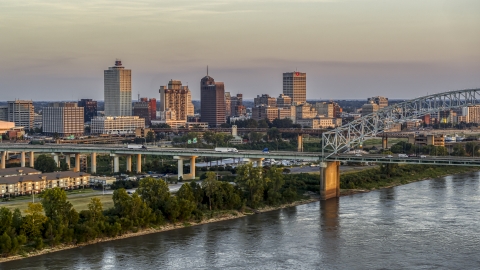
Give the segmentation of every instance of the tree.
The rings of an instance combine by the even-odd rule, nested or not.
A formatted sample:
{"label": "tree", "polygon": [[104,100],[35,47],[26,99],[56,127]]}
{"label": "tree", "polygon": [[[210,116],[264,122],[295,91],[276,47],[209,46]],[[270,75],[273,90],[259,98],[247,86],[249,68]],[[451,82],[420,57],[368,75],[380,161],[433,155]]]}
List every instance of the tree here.
{"label": "tree", "polygon": [[49,172],[53,172],[56,170],[57,166],[53,158],[42,154],[35,160],[34,168],[37,170],[41,171],[44,173]]}
{"label": "tree", "polygon": [[465,146],[465,149],[469,156],[475,156],[479,157],[480,156],[479,153],[480,146],[477,143],[473,142],[467,142]]}
{"label": "tree", "polygon": [[247,201],[251,207],[256,207],[260,203],[263,198],[264,186],[264,180],[261,173],[262,168],[255,167],[250,163],[245,165],[244,165],[237,168],[237,177],[235,180],[239,187],[247,193]]}
{"label": "tree", "polygon": [[453,150],[452,155],[455,156],[466,156],[467,154],[467,153],[463,145],[459,144],[455,144],[453,148]]}
{"label": "tree", "polygon": [[166,212],[166,206],[171,196],[167,183],[161,179],[155,179],[151,177],[147,177],[140,180],[139,185],[136,192],[140,195],[142,200],[154,211],[159,209],[164,215]]}
{"label": "tree", "polygon": [[270,128],[267,132],[267,134],[270,140],[276,141],[281,139],[281,135],[279,130],[277,129],[279,128],[274,127],[272,128]]}
{"label": "tree", "polygon": [[212,209],[212,198],[218,188],[218,180],[216,180],[216,174],[213,172],[207,172],[206,174],[206,178],[202,183],[202,187],[205,191],[205,193],[209,200],[209,207],[211,211]]}
{"label": "tree", "polygon": [[147,142],[151,142],[154,141],[155,137],[155,133],[152,131],[148,131],[147,135],[146,136],[146,140]]}
{"label": "tree", "polygon": [[60,243],[63,239],[64,242],[72,242],[74,235],[74,226],[78,223],[79,215],[71,203],[67,201],[66,193],[62,188],[57,187],[52,189],[48,189],[41,195],[43,208],[45,209],[45,214],[48,218],[45,235],[50,240],[50,244],[53,245]]}
{"label": "tree", "polygon": [[1,207],[0,210],[0,235],[4,233],[5,232],[9,232],[11,228],[13,220],[13,215],[9,208],[3,207]]}
{"label": "tree", "polygon": [[268,203],[275,205],[275,204],[279,204],[281,201],[282,196],[280,191],[283,186],[285,182],[284,177],[281,170],[278,167],[274,166],[268,169],[264,175],[264,182],[266,183],[267,187],[267,199]]}
{"label": "tree", "polygon": [[25,214],[23,225],[22,223],[22,228],[30,239],[35,239],[41,237],[41,231],[43,224],[47,221],[47,217],[43,213],[43,206],[39,203],[32,203],[28,203],[28,207],[25,211],[26,215]]}
{"label": "tree", "polygon": [[103,206],[99,198],[93,197],[95,198],[91,198],[91,200],[89,204],[88,203],[88,208],[90,212],[90,219],[89,221],[93,224],[95,224],[101,221],[103,221],[104,217],[103,212]]}
{"label": "tree", "polygon": [[256,143],[261,141],[263,136],[261,133],[254,132],[250,132],[250,138],[249,138],[252,143]]}

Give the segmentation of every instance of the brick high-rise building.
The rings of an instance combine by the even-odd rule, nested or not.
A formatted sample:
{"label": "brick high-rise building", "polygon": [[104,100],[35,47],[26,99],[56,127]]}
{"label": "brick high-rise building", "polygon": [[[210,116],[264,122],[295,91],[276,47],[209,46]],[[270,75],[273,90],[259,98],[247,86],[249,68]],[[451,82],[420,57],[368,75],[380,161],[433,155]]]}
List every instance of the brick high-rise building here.
{"label": "brick high-rise building", "polygon": [[261,96],[259,95],[258,94],[256,98],[254,98],[254,106],[263,106],[276,107],[277,105],[276,106],[277,99],[273,97],[271,97],[267,94],[262,94]]}
{"label": "brick high-rise building", "polygon": [[246,109],[244,105],[243,104],[243,94],[237,94],[236,96],[232,96],[230,99],[231,111],[230,115],[233,116],[238,116],[246,114]]}
{"label": "brick high-rise building", "polygon": [[193,104],[191,100],[191,93],[188,86],[183,86],[181,80],[170,80],[167,86],[161,86],[159,91],[160,95],[160,107],[159,111],[164,115],[166,111],[170,110],[175,112],[176,119],[171,120],[187,121],[187,117],[194,114],[194,109]]}
{"label": "brick high-rise building", "polygon": [[82,100],[78,101],[78,107],[83,107],[84,109],[84,121],[87,122],[91,122],[91,119],[97,116],[97,110],[98,106],[97,105],[97,101],[93,101],[92,99],[80,99]]}
{"label": "brick high-rise building", "polygon": [[226,122],[225,95],[224,82],[216,82],[212,77],[208,76],[208,71],[207,75],[201,79],[201,118],[202,122],[207,122],[210,127],[216,127]]}
{"label": "brick high-rise building", "polygon": [[115,62],[115,66],[111,67],[110,66],[108,70],[104,70],[104,94],[105,116],[132,116],[132,101],[131,74],[131,70],[123,68],[121,61],[117,59]]}
{"label": "brick high-rise building", "polygon": [[288,96],[292,98],[292,103],[295,105],[306,103],[306,73],[298,72],[288,72],[283,74],[283,94]]}

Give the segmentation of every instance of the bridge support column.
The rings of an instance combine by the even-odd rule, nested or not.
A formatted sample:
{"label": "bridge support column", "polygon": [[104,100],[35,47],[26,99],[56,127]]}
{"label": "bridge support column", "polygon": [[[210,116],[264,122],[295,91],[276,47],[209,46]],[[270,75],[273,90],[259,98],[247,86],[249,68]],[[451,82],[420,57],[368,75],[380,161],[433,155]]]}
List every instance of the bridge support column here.
{"label": "bridge support column", "polygon": [[25,167],[25,153],[23,150],[21,153],[20,164],[21,162],[21,167]]}
{"label": "bridge support column", "polygon": [[126,158],[126,169],[128,172],[132,172],[132,157],[131,155],[127,155]]}
{"label": "bridge support column", "polygon": [[264,158],[250,158],[248,159],[250,163],[255,162],[257,167],[258,167],[262,168],[263,166],[263,162]]}
{"label": "bridge support column", "polygon": [[1,167],[0,167],[1,169],[5,169],[6,167],[6,151],[2,151],[1,154]]}
{"label": "bridge support column", "polygon": [[34,168],[34,153],[32,150],[29,154],[29,167]]}
{"label": "bridge support column", "polygon": [[59,167],[59,155],[56,153],[52,153],[53,157],[54,160],[57,167]]}
{"label": "bridge support column", "polygon": [[80,172],[80,155],[79,153],[75,153],[75,166],[74,171],[76,172]]}
{"label": "bridge support column", "polygon": [[320,200],[327,200],[331,198],[340,197],[340,161],[334,161],[332,162],[320,162]]}
{"label": "bridge support column", "polygon": [[297,139],[298,144],[297,149],[298,152],[303,152],[303,136],[302,134],[298,134]]}
{"label": "bridge support column", "polygon": [[181,159],[178,159],[177,173],[178,177],[177,179],[182,179],[183,181],[183,159],[179,158]]}
{"label": "bridge support column", "polygon": [[65,157],[65,161],[69,170],[71,167],[71,158],[70,154],[67,154]]}
{"label": "bridge support column", "polygon": [[388,139],[385,135],[383,138],[382,136],[382,147],[383,149],[387,149],[388,147]]}
{"label": "bridge support column", "polygon": [[96,155],[98,155],[94,152],[92,153],[91,154],[91,173],[94,174],[96,173]]}
{"label": "bridge support column", "polygon": [[[194,180],[196,176],[195,173],[195,159],[198,157],[196,156],[173,156],[175,157],[173,158],[178,160],[178,178],[179,180],[181,176],[183,180]],[[188,174],[184,174],[183,169],[183,161],[186,160],[190,160],[190,173]]]}
{"label": "bridge support column", "polygon": [[114,173],[118,173],[119,171],[119,156],[115,154],[110,154],[111,157],[113,157],[113,171]]}
{"label": "bridge support column", "polygon": [[137,154],[137,165],[136,163],[137,168],[136,169],[137,173],[141,173],[141,167],[142,169],[141,165],[142,167],[141,158],[141,154]]}

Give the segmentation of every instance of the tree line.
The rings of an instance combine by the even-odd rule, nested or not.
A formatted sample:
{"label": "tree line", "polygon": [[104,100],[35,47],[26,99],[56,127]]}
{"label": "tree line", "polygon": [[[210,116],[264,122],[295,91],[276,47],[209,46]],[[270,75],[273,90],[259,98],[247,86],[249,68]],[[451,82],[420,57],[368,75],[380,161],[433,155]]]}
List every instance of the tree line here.
{"label": "tree line", "polygon": [[78,212],[67,199],[66,192],[58,187],[46,190],[40,195],[41,203],[29,203],[23,214],[18,208],[13,211],[5,207],[0,208],[0,250],[3,257],[29,251],[42,249],[45,245],[54,246],[61,244],[76,244],[93,240],[102,237],[115,237],[125,233],[138,231],[145,228],[161,226],[167,223],[200,221],[207,217],[212,217],[216,212],[224,210],[233,210],[244,211],[247,207],[254,208],[269,205],[276,205],[292,202],[300,198],[302,192],[304,185],[290,176],[285,177],[280,168],[273,167],[267,168],[257,168],[249,164],[237,167],[237,176],[234,184],[217,180],[217,176],[214,172],[208,171],[204,180],[200,183],[192,182],[183,184],[175,195],[171,194],[167,184],[164,180],[148,177],[139,181],[137,191],[129,195],[124,188],[115,190],[112,197],[114,206],[105,210],[99,198],[93,197],[88,205],[88,209]]}

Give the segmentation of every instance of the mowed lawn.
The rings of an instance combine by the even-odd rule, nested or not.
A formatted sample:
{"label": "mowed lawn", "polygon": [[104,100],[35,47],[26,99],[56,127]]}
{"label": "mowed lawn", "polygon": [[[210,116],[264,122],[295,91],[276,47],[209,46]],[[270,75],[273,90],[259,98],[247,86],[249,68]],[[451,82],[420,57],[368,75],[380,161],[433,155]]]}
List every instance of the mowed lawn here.
{"label": "mowed lawn", "polygon": [[[100,199],[103,205],[104,210],[108,208],[113,207],[112,194],[105,195],[97,194],[99,195],[84,196],[80,197],[66,198],[73,206],[78,212],[88,209],[88,204],[90,203],[91,199],[95,197]],[[29,202],[33,202],[30,200],[22,200],[17,202],[7,203],[0,203],[0,207],[5,207],[11,209],[12,211],[16,208],[19,208],[24,214],[24,211],[27,207]],[[36,197],[35,202],[40,202]]]}

